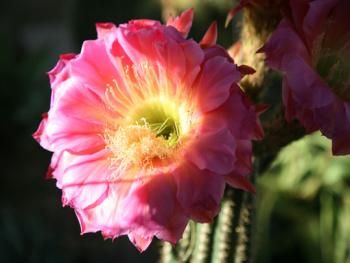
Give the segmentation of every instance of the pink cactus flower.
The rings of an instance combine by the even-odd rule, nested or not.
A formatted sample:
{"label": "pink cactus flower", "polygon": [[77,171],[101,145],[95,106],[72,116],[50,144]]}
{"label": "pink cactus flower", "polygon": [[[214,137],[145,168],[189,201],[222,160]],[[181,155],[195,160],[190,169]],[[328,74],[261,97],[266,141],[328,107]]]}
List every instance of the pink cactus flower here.
{"label": "pink cactus flower", "polygon": [[50,110],[44,117],[34,137],[45,149],[54,152],[49,170],[62,192],[62,203],[73,207],[80,223],[82,233],[101,231],[104,237],[113,239],[121,235],[126,235],[141,252],[147,248],[154,237],[174,243],[179,240],[189,219],[209,223],[217,213],[226,184],[249,191],[255,190],[246,177],[251,173],[252,140],[261,138],[263,133],[257,116],[259,109],[251,104],[237,84],[243,75],[221,46],[216,45],[216,24],[212,25],[200,44],[186,37],[191,27],[193,12],[189,10],[164,25],[154,20],[133,20],[117,27],[110,23],[97,24],[97,39],[84,41],[80,55],[62,55],[57,65],[49,74],[52,90]]}
{"label": "pink cactus flower", "polygon": [[350,0],[316,0],[312,1],[302,0],[290,1],[290,8],[284,12],[285,16],[266,45],[261,49],[267,55],[267,62],[271,67],[284,72],[283,87],[283,101],[286,109],[285,113],[287,120],[298,119],[309,133],[319,129],[322,134],[332,140],[332,150],[335,155],[350,154],[350,30],[349,16],[350,12]]}

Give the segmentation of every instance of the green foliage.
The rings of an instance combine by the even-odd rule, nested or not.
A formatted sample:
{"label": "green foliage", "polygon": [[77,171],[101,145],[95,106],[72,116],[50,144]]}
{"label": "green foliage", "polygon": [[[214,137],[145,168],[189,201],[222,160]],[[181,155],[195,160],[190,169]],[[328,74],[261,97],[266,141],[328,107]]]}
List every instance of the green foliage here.
{"label": "green foliage", "polygon": [[257,220],[258,236],[258,262],[274,262],[285,257],[284,262],[288,262],[288,255],[294,254],[292,262],[299,258],[301,262],[345,263],[350,261],[350,157],[332,157],[329,140],[316,133],[293,143],[283,149],[268,171],[258,180],[259,190],[257,198],[258,202]]}

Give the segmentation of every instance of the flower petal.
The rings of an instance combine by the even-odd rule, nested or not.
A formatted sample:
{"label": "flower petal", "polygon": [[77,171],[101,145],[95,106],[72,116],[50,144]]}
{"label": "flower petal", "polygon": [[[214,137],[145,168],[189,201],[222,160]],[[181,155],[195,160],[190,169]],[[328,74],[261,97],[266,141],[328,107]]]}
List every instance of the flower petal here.
{"label": "flower petal", "polygon": [[102,38],[97,40],[90,40],[83,43],[82,49],[80,55],[75,59],[71,61],[70,65],[70,73],[83,85],[94,91],[102,99],[105,95],[107,84],[113,85],[115,80],[120,80],[120,73],[113,62],[113,59],[107,51],[106,45]]}
{"label": "flower petal", "polygon": [[[340,95],[335,95],[332,90],[332,82],[319,72],[318,64],[324,53],[334,52],[338,56],[346,57],[348,51],[349,35],[349,23],[346,23],[350,7],[349,1],[337,0],[327,0],[323,1],[291,1],[289,10],[263,49],[267,57],[267,63],[272,67],[281,71],[285,74],[283,82],[283,101],[286,108],[285,113],[287,121],[297,118],[309,133],[319,129],[327,137],[333,140],[333,154],[345,154],[349,151],[348,138],[350,131],[350,119],[346,113],[349,103],[343,100]],[[340,70],[334,66],[333,71]]]}
{"label": "flower petal", "polygon": [[140,179],[122,180],[117,180],[110,185],[108,196],[100,205],[90,208],[78,211],[82,232],[94,232],[102,229],[104,236],[113,238],[128,233],[129,237],[138,249],[143,251],[154,236],[173,243],[180,239],[188,221],[188,217],[184,213],[176,198],[176,186],[173,180],[173,177],[167,174],[159,174],[149,178],[137,177]]}
{"label": "flower petal", "polygon": [[227,176],[225,176],[226,180],[227,183],[232,187],[240,189],[251,193],[255,193],[256,192],[255,187],[248,179],[247,177],[242,176],[235,174],[231,174]]}
{"label": "flower petal", "polygon": [[299,103],[307,105],[313,108],[320,107],[324,106],[328,104],[333,100],[334,96],[331,92],[329,88],[320,78],[312,68],[300,57],[291,55],[289,56],[286,55],[282,62],[282,66],[288,74],[286,74],[286,79],[293,90],[294,99]]}
{"label": "flower petal", "polygon": [[189,9],[181,13],[178,17],[172,18],[170,18],[167,22],[167,26],[172,26],[178,30],[185,38],[187,37],[192,25],[193,16],[194,14],[193,9]]}
{"label": "flower petal", "polygon": [[251,174],[252,170],[252,156],[253,158],[252,149],[252,142],[249,140],[237,140],[236,155],[237,160],[235,164],[235,168],[233,172],[236,174],[243,176],[247,176]]}
{"label": "flower petal", "polygon": [[98,39],[104,39],[109,36],[112,32],[115,32],[116,28],[116,26],[112,23],[96,23],[96,29],[98,37]]}
{"label": "flower petal", "polygon": [[350,145],[348,144],[349,140],[350,128],[350,119],[347,113],[350,107],[350,103],[345,103],[339,100],[340,99],[336,99],[333,103],[325,107],[316,109],[314,118],[317,123],[319,128],[323,135],[333,140],[333,153],[337,155],[345,154],[349,154]]}
{"label": "flower petal", "polygon": [[266,44],[258,51],[266,53],[266,61],[271,68],[278,69],[282,69],[282,62],[284,59],[284,55],[289,54],[293,54],[297,55],[307,61],[311,60],[309,53],[304,43],[300,37],[296,33],[292,28],[294,27],[289,20],[283,19]]}
{"label": "flower petal", "polygon": [[188,218],[184,213],[177,200],[176,195],[176,185],[172,176],[161,172],[159,175],[152,175],[152,177],[147,183],[140,183],[140,185],[136,187],[133,193],[133,198],[129,200],[128,205],[136,208],[133,212],[129,214],[128,221],[135,229],[144,236],[154,235],[163,240],[166,240],[174,244],[180,239],[187,224]]}
{"label": "flower petal", "polygon": [[95,206],[104,200],[107,196],[109,185],[109,181],[112,171],[109,167],[108,156],[109,152],[105,150],[103,151],[89,155],[75,155],[68,152],[62,153],[54,165],[54,169],[52,173],[53,177],[57,180],[57,186],[62,189],[63,194],[62,199],[64,205],[69,205],[75,208],[84,209]]}
{"label": "flower petal", "polygon": [[54,68],[50,71],[48,73],[49,76],[52,89],[54,89],[56,85],[66,80],[69,76],[69,74],[67,70],[66,66],[72,59],[76,58],[76,54],[70,53],[66,54],[61,54],[58,62]]}
{"label": "flower petal", "polygon": [[89,89],[83,86],[74,79],[71,78],[61,84],[55,93],[55,97],[47,116],[45,116],[38,130],[34,135],[43,147],[51,151],[61,151],[68,150],[72,152],[79,153],[95,152],[103,148],[105,145],[102,135],[103,131],[115,121],[113,114],[108,110],[103,102],[96,94]]}
{"label": "flower petal", "polygon": [[231,133],[236,139],[262,139],[264,134],[258,117],[259,113],[258,107],[252,105],[248,98],[244,94],[242,90],[236,85],[233,85],[231,89],[230,95],[228,99],[222,106],[215,110],[207,114],[207,118],[211,120],[207,122],[209,122],[221,120],[223,122],[225,122]]}
{"label": "flower petal", "polygon": [[141,235],[139,235],[133,232],[132,232],[128,234],[129,240],[134,244],[137,249],[141,252],[145,251],[149,246],[150,245],[153,238],[151,237],[145,237]]}
{"label": "flower petal", "polygon": [[214,45],[216,44],[218,32],[217,31],[217,23],[215,20],[209,27],[206,32],[201,41],[200,40],[200,45],[205,48],[205,47],[209,47]]}
{"label": "flower petal", "polygon": [[195,87],[199,106],[202,112],[207,112],[215,109],[225,102],[228,98],[230,93],[230,88],[234,83],[236,79],[237,73],[240,75],[235,66],[226,59],[220,56],[216,56],[205,61],[198,82]]}
{"label": "flower petal", "polygon": [[220,210],[220,201],[224,193],[225,183],[224,177],[211,172],[207,170],[200,170],[189,162],[185,162],[177,168],[174,174],[177,186],[177,198],[185,211],[194,220],[201,222],[211,222]]}
{"label": "flower petal", "polygon": [[193,136],[193,140],[191,144],[188,148],[185,154],[185,158],[186,158],[201,170],[209,170],[218,174],[226,174],[232,171],[236,160],[235,153],[236,143],[225,123],[220,120],[211,120],[205,123],[199,128]]}

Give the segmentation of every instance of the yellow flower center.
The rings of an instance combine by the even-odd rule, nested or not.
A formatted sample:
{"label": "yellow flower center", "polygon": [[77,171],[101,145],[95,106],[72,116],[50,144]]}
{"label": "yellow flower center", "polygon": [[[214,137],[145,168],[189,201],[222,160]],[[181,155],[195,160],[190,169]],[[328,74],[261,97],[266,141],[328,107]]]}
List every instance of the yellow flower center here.
{"label": "yellow flower center", "polygon": [[148,101],[137,107],[129,114],[121,125],[114,131],[108,131],[104,134],[107,147],[111,150],[113,154],[112,161],[118,169],[126,170],[132,167],[147,168],[152,168],[155,162],[163,160],[171,157],[178,147],[184,135],[189,128],[189,113],[183,110],[184,107],[176,105],[169,100],[156,99]]}
{"label": "yellow flower center", "polygon": [[159,137],[165,140],[170,148],[176,145],[182,132],[181,121],[178,110],[174,104],[169,102],[165,103],[156,100],[147,102],[143,105],[135,110],[130,116],[131,122],[136,124],[145,126],[154,133],[156,137]]}

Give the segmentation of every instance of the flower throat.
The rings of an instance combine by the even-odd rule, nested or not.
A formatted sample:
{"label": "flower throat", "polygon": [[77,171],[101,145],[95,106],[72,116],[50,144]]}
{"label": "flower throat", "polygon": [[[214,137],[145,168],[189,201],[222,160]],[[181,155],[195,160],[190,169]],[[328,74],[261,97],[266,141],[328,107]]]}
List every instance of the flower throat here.
{"label": "flower throat", "polygon": [[119,167],[123,169],[127,169],[133,166],[144,167],[142,168],[152,167],[156,161],[168,158],[174,151],[179,142],[182,130],[179,113],[175,106],[169,103],[157,101],[150,101],[135,109],[128,117],[126,123],[118,127],[117,131],[111,132],[106,132],[105,139],[107,146],[113,153],[112,161]]}

